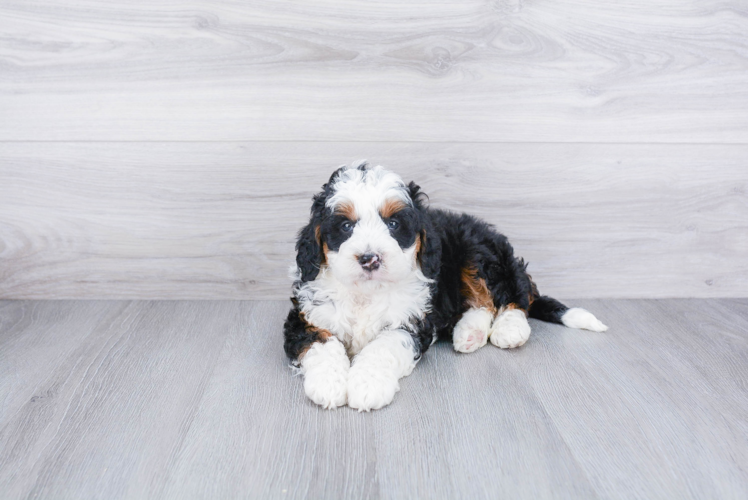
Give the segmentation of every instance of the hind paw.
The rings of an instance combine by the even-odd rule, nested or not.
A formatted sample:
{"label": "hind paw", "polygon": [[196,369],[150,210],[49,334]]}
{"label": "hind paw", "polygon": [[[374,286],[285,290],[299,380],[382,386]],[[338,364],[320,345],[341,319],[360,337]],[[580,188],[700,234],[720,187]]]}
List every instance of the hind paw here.
{"label": "hind paw", "polygon": [[503,349],[518,347],[526,343],[529,338],[531,331],[530,326],[524,312],[518,309],[511,309],[502,313],[497,317],[492,326],[490,332],[490,339],[491,343]]}
{"label": "hind paw", "polygon": [[490,312],[483,308],[479,309],[471,309],[464,313],[462,317],[455,327],[453,333],[453,346],[456,351],[464,353],[468,353],[473,352],[484,346],[487,342],[490,325],[493,318]]}

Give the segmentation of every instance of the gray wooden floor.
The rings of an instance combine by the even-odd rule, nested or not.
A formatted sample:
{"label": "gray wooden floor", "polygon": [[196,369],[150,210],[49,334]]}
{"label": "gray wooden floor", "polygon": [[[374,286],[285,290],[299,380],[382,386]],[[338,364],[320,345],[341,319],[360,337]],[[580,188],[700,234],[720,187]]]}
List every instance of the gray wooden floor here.
{"label": "gray wooden floor", "polygon": [[429,351],[389,408],[364,415],[346,408],[325,412],[304,399],[301,378],[293,377],[282,352],[281,324],[288,303],[223,301],[0,301],[0,490],[3,498],[482,498],[748,498],[748,300],[585,300],[572,303],[592,310],[612,328],[606,334],[584,332],[533,321],[534,334],[524,348],[504,352],[489,345],[475,354],[461,355],[442,342]]}

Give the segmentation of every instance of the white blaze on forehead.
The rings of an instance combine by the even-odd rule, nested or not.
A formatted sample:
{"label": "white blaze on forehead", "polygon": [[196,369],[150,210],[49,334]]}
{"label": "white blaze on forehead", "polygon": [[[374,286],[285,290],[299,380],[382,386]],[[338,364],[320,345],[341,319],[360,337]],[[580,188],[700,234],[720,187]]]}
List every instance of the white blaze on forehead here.
{"label": "white blaze on forehead", "polygon": [[336,179],[333,186],[334,194],[327,199],[326,206],[333,208],[343,203],[352,203],[360,220],[361,219],[376,215],[379,209],[386,201],[399,200],[408,205],[412,204],[407,188],[401,178],[396,174],[385,169],[381,165],[367,170],[360,170],[354,167],[349,168],[341,172]]}

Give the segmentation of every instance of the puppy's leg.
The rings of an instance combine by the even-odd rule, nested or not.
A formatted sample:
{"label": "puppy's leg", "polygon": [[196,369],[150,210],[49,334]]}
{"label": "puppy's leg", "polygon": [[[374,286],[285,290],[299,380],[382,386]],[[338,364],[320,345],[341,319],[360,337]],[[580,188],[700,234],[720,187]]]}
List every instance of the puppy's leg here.
{"label": "puppy's leg", "polygon": [[381,408],[391,402],[399,388],[399,379],[410,374],[417,363],[416,359],[417,351],[414,340],[409,332],[402,330],[391,330],[383,332],[376,338],[364,347],[359,354],[354,357],[348,379],[348,405],[360,411],[367,411]]}
{"label": "puppy's leg", "polygon": [[524,310],[518,308],[513,304],[502,309],[494,321],[489,332],[489,336],[491,343],[501,348],[511,348],[518,347],[526,343],[530,335],[531,330]]}
{"label": "puppy's leg", "polygon": [[304,378],[304,386],[305,394],[315,403],[325,408],[330,409],[346,404],[348,376],[350,365],[350,361],[343,345],[336,337],[331,337],[325,342],[314,342],[301,359],[300,365]]}
{"label": "puppy's leg", "polygon": [[484,346],[487,342],[490,329],[494,315],[485,308],[472,308],[464,313],[462,317],[456,325],[453,332],[453,346],[456,351],[466,353],[473,352]]}
{"label": "puppy's leg", "polygon": [[293,365],[299,367],[301,372],[304,376],[304,389],[307,396],[315,403],[326,408],[333,408],[346,404],[347,381],[350,362],[343,344],[328,331],[317,327],[307,322],[305,315],[299,311],[298,305],[294,301],[294,306],[289,313],[284,326],[284,348]]}

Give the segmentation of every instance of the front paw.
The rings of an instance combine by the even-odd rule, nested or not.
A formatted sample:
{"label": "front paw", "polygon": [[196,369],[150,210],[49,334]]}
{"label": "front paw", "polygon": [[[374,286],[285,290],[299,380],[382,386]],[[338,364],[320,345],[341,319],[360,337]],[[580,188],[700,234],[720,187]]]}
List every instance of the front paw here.
{"label": "front paw", "polygon": [[306,396],[316,404],[328,409],[333,409],[346,404],[347,390],[347,380],[344,374],[338,371],[328,370],[315,370],[307,373],[304,379],[304,388]]}
{"label": "front paw", "polygon": [[391,403],[395,395],[399,390],[398,378],[387,371],[371,366],[354,364],[349,373],[348,386],[348,403],[349,407],[362,411],[369,411],[373,409],[379,409]]}
{"label": "front paw", "polygon": [[326,343],[317,343],[307,352],[302,361],[304,377],[304,388],[306,396],[315,403],[327,409],[332,409],[346,404],[348,376],[350,362],[342,345],[336,340],[330,340]]}

